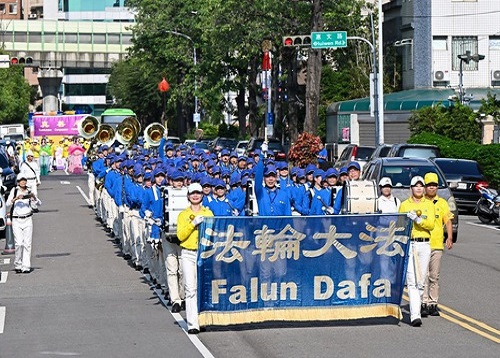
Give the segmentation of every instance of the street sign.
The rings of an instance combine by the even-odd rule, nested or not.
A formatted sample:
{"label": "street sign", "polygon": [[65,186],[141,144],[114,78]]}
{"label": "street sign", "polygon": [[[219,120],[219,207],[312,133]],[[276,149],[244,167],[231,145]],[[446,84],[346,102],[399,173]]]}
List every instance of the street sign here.
{"label": "street sign", "polygon": [[347,47],[347,31],[334,31],[330,32],[311,32],[311,48],[316,49],[336,48],[343,47]]}
{"label": "street sign", "polygon": [[201,118],[201,117],[200,113],[194,113],[193,116],[193,122],[200,122]]}
{"label": "street sign", "polygon": [[9,68],[10,66],[10,60],[9,55],[0,55],[0,68]]}

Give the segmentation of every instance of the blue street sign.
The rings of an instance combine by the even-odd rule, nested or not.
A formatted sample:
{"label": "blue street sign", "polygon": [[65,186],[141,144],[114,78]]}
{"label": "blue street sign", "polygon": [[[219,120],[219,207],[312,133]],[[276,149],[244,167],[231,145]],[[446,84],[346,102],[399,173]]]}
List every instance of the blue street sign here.
{"label": "blue street sign", "polygon": [[267,116],[267,124],[269,125],[273,125],[274,123],[274,113],[271,112],[270,114],[268,111]]}

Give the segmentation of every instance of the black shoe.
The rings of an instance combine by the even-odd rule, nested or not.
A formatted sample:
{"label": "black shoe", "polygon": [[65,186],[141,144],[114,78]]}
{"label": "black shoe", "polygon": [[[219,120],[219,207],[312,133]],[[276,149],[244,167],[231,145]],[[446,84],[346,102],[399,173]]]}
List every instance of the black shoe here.
{"label": "black shoe", "polygon": [[131,259],[131,255],[127,254],[122,257],[126,260],[130,260]]}
{"label": "black shoe", "polygon": [[18,274],[22,273],[22,270],[20,269],[15,269],[15,272]]}
{"label": "black shoe", "polygon": [[174,303],[171,310],[172,313],[177,313],[181,312],[181,305],[177,303]]}
{"label": "black shoe", "polygon": [[186,310],[186,303],[183,299],[183,301],[181,301],[181,310],[184,311]]}
{"label": "black shoe", "polygon": [[411,326],[416,327],[420,327],[422,324],[422,320],[419,318],[416,319],[412,321],[411,322]]}
{"label": "black shoe", "polygon": [[438,311],[438,306],[433,304],[434,305],[429,305],[429,315],[432,316],[440,316],[439,309]]}
{"label": "black shoe", "polygon": [[149,274],[150,272],[148,268],[146,268],[148,267],[144,268],[143,273],[144,274]]}
{"label": "black shoe", "polygon": [[27,274],[31,273],[31,270],[26,270],[22,271],[22,274]]}
{"label": "black shoe", "polygon": [[200,332],[201,331],[195,328],[193,328],[188,330],[188,334],[199,334]]}
{"label": "black shoe", "polygon": [[143,267],[139,265],[135,265],[135,269],[138,271],[142,271],[143,269]]}
{"label": "black shoe", "polygon": [[421,317],[427,317],[429,314],[429,306],[428,308],[427,304],[421,304]]}

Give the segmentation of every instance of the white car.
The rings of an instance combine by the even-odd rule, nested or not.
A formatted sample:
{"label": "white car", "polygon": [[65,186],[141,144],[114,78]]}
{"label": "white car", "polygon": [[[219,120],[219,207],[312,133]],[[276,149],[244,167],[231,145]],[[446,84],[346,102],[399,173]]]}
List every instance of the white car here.
{"label": "white car", "polygon": [[236,146],[235,149],[236,152],[238,156],[242,156],[244,155],[249,141],[245,140],[243,141],[239,141]]}

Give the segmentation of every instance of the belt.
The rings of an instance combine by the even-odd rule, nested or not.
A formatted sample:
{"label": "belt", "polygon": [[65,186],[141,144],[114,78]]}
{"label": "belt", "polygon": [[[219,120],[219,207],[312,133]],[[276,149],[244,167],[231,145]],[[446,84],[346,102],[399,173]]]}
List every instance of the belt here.
{"label": "belt", "polygon": [[411,241],[422,242],[429,242],[430,240],[430,238],[412,238]]}
{"label": "belt", "polygon": [[12,218],[21,219],[25,219],[32,216],[33,215],[31,212],[31,214],[24,216],[12,216]]}
{"label": "belt", "polygon": [[35,177],[32,177],[28,178],[25,179],[29,180],[33,180],[37,178]]}

